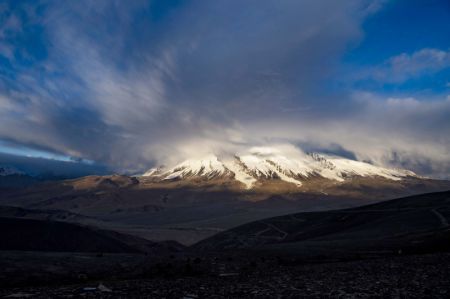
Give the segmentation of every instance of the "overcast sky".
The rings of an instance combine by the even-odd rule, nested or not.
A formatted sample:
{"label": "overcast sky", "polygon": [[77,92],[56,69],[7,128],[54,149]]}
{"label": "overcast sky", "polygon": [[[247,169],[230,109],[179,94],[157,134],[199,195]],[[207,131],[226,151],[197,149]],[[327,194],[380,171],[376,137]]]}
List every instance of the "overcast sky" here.
{"label": "overcast sky", "polygon": [[154,165],[182,159],[193,154],[238,150],[249,146],[288,143],[303,149],[335,153],[381,165],[407,168],[432,177],[450,177],[450,2],[446,0],[346,0],[294,0],[140,1],[89,0],[66,1],[11,0],[0,2],[0,152],[82,163],[105,165],[114,171],[139,172]]}

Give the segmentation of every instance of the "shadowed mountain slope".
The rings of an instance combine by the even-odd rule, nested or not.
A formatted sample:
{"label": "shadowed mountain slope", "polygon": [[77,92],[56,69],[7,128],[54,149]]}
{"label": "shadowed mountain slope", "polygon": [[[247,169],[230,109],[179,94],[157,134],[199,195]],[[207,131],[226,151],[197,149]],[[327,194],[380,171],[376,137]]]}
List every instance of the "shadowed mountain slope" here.
{"label": "shadowed mountain slope", "polygon": [[175,242],[157,243],[112,231],[96,229],[91,227],[83,226],[64,222],[30,219],[0,217],[0,231],[3,240],[0,244],[0,250],[50,251],[59,252],[93,252],[116,253],[141,253],[146,252],[155,254],[179,250],[182,247]]}
{"label": "shadowed mountain slope", "polygon": [[227,250],[246,249],[276,251],[310,255],[329,254],[335,251],[350,252],[365,252],[373,250],[380,252],[413,252],[450,250],[450,192],[441,192],[402,198],[357,208],[331,211],[303,213],[299,213],[271,218],[246,224],[218,234],[193,246],[196,250]]}

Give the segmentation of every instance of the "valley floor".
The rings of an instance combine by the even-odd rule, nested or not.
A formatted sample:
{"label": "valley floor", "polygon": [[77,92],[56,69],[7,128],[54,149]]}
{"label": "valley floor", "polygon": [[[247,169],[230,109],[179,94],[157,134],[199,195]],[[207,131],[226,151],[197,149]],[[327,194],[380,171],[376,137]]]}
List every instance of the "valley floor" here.
{"label": "valley floor", "polygon": [[[35,287],[17,287],[0,290],[0,297],[61,298],[220,298],[321,298],[325,297],[336,298],[345,298],[349,297],[366,298],[450,298],[450,253],[388,257],[368,260],[306,264],[295,264],[275,258],[260,257],[252,259],[235,257],[203,258],[188,264],[172,257],[171,263],[157,264],[163,270],[150,278],[116,279],[89,280],[73,284]],[[191,275],[178,275],[184,271]]]}

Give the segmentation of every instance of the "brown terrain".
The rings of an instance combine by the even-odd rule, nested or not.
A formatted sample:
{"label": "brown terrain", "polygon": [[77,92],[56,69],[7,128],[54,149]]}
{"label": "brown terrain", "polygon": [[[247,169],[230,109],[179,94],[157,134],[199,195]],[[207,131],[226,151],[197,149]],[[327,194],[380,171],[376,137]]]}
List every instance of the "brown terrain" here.
{"label": "brown terrain", "polygon": [[72,213],[61,221],[93,225],[104,229],[117,231],[151,240],[174,240],[189,245],[220,232],[244,223],[261,219],[295,212],[316,211],[355,207],[388,199],[427,192],[438,191],[450,189],[450,182],[411,177],[399,181],[395,181],[373,177],[353,177],[341,183],[317,177],[309,178],[301,187],[276,179],[268,179],[257,182],[255,188],[248,190],[236,181],[219,178],[212,179],[194,178],[187,180],[159,181],[153,178],[112,175],[113,176],[90,176],[71,180],[47,182],[19,189],[0,190],[0,205],[18,207],[32,210],[51,211],[51,218],[62,213]]}
{"label": "brown terrain", "polygon": [[[0,247],[0,296],[12,298],[57,298],[68,297],[113,298],[264,298],[277,296],[289,298],[308,297],[368,297],[449,298],[450,243],[450,192],[424,194],[361,206],[361,204],[380,200],[348,197],[346,201],[338,196],[311,194],[301,198],[299,192],[285,195],[274,192],[261,199],[261,194],[254,190],[238,193],[203,184],[199,191],[177,182],[168,182],[166,188],[123,176],[89,177],[76,180],[48,183],[27,189],[3,192],[2,202],[9,205],[0,208],[3,241]],[[217,224],[222,222],[223,229],[210,233],[214,236],[204,239],[205,234],[199,234],[199,242],[187,248],[173,241],[157,242],[138,237],[137,228],[142,229],[144,235],[156,227],[166,239],[165,231],[175,230],[180,237],[185,230],[190,235],[194,224],[204,230],[209,222]],[[227,230],[226,227],[256,216],[258,220]],[[321,209],[340,205],[346,209],[318,211],[318,203]],[[283,211],[280,207],[285,209],[284,216],[266,218]],[[296,209],[310,212],[290,213]],[[275,208],[279,209],[273,213],[267,212]]]}

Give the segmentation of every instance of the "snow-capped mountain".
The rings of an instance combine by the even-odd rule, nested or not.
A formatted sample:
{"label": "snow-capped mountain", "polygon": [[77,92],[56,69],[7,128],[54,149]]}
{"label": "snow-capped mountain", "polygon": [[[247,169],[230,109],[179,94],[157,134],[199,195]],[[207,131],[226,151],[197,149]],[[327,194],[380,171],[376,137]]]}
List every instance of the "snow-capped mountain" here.
{"label": "snow-capped mountain", "polygon": [[309,178],[316,177],[342,182],[352,177],[380,177],[385,179],[397,181],[409,177],[417,176],[412,172],[405,170],[384,168],[367,163],[348,159],[341,157],[318,154],[318,153],[307,154],[300,152],[286,154],[276,148],[259,147],[251,149],[244,154],[220,157],[216,155],[210,154],[200,158],[190,159],[171,167],[152,168],[141,176],[155,178],[163,181],[170,180],[196,178],[212,179],[217,178],[229,178],[243,183],[247,189],[252,188],[256,182],[266,179],[277,179],[300,186]]}

